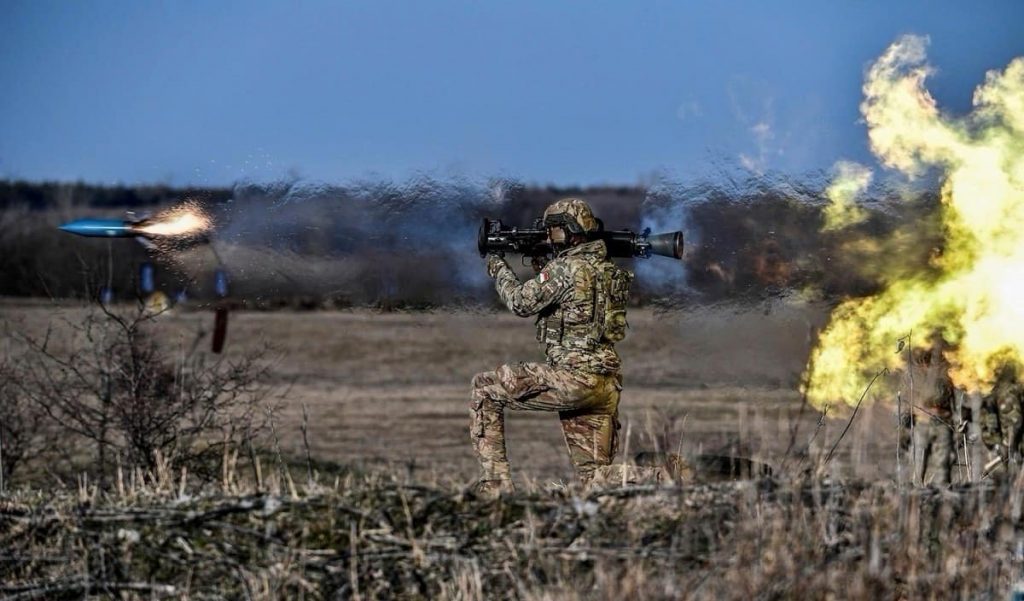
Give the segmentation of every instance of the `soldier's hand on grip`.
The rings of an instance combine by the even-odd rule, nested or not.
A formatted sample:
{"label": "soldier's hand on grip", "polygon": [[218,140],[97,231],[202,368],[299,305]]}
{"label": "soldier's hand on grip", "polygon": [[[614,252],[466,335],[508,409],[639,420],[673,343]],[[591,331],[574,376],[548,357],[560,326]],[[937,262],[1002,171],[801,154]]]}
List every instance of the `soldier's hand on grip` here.
{"label": "soldier's hand on grip", "polygon": [[489,277],[495,278],[503,266],[507,266],[507,264],[503,257],[495,253],[489,253],[486,258],[487,264],[487,272]]}

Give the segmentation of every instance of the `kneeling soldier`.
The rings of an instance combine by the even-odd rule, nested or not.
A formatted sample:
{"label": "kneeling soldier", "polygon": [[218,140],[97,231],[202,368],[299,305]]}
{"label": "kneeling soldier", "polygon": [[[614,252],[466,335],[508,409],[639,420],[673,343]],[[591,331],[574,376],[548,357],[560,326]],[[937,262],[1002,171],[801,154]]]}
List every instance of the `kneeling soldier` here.
{"label": "kneeling soldier", "polygon": [[546,345],[547,362],[504,365],[494,371],[479,373],[473,378],[471,435],[482,469],[477,491],[490,495],[513,490],[505,442],[504,409],[558,412],[571,460],[581,481],[587,484],[599,467],[610,464],[617,450],[617,410],[622,386],[621,363],[613,345],[625,337],[626,307],[633,274],[611,263],[604,240],[590,240],[589,234],[597,230],[599,225],[587,203],[574,197],[556,201],[544,211],[544,222],[555,256],[534,278],[521,283],[503,257],[492,254],[487,257],[488,274],[495,279],[498,296],[514,314],[524,317],[536,315],[537,340]]}

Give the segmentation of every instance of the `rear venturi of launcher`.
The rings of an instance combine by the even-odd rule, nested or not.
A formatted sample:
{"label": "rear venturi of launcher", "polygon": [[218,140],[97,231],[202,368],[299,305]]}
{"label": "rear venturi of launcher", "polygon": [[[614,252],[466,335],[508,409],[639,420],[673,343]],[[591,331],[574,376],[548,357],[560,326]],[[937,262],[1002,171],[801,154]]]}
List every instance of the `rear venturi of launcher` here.
{"label": "rear venturi of launcher", "polygon": [[[629,258],[637,257],[648,258],[655,255],[678,259],[683,259],[684,239],[681,231],[652,234],[649,227],[639,234],[629,230],[605,231],[602,226],[598,231],[589,234],[591,240],[605,240],[610,257]],[[540,222],[530,229],[505,226],[500,220],[485,218],[478,234],[478,249],[481,255],[509,252],[534,257],[550,254],[551,248],[547,241],[547,232]]]}

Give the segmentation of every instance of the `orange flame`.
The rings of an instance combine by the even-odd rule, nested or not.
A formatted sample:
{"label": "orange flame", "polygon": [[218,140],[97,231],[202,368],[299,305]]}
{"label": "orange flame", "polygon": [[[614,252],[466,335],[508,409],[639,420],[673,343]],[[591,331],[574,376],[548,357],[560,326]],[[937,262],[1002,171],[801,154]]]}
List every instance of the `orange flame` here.
{"label": "orange flame", "polygon": [[159,236],[187,236],[203,234],[211,228],[212,222],[205,212],[195,204],[188,204],[173,208],[160,214],[151,220],[147,220],[144,225],[136,226],[135,230],[141,233]]}
{"label": "orange flame", "polygon": [[[867,391],[880,367],[898,369],[905,363],[902,355],[895,352],[905,340],[915,352],[928,350],[930,337],[940,334],[947,348],[942,352],[954,384],[968,392],[985,394],[994,386],[1000,367],[1024,364],[1024,210],[1024,56],[1013,59],[1004,69],[987,72],[984,83],[975,90],[973,112],[961,118],[942,112],[923,83],[933,70],[926,61],[927,38],[904,36],[891,45],[867,72],[861,109],[867,126],[871,148],[883,164],[913,177],[941,168],[943,181],[940,191],[943,242],[942,253],[934,257],[929,271],[911,275],[883,272],[885,286],[875,295],[848,299],[835,308],[812,353],[803,388],[812,404],[822,408],[840,400],[852,405]],[[858,220],[854,198],[871,180],[866,169],[854,168],[839,173],[842,180],[831,195],[835,229]]]}

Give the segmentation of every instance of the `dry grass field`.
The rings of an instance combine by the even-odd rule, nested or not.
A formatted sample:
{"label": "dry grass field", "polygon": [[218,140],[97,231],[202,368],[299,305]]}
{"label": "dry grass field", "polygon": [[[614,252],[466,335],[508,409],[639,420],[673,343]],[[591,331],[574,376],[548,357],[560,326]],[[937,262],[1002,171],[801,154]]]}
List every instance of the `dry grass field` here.
{"label": "dry grass field", "polygon": [[[467,434],[469,380],[474,374],[505,362],[542,360],[542,349],[534,340],[531,320],[489,311],[388,312],[352,310],[307,312],[239,312],[232,314],[226,354],[230,358],[269,344],[281,410],[276,416],[283,449],[297,453],[303,450],[299,428],[304,404],[309,414],[308,442],[315,457],[356,466],[393,466],[420,476],[467,484],[475,474],[475,465]],[[776,299],[768,305],[707,307],[686,311],[631,310],[629,336],[619,346],[625,365],[622,410],[624,456],[643,450],[678,450],[685,454],[714,453],[748,456],[777,467],[783,464],[787,448],[807,449],[812,456],[828,450],[845,424],[849,411],[838,411],[818,429],[819,413],[801,405],[797,384],[816,328],[826,319],[823,306]],[[555,416],[538,413],[515,413],[508,418],[509,455],[521,484],[569,480],[571,471]],[[891,407],[880,405],[861,411],[840,446],[834,468],[852,476],[872,478],[894,474],[894,414]],[[10,328],[41,334],[49,324],[59,333],[62,323],[82,319],[84,307],[5,301],[0,308]],[[199,310],[175,310],[158,317],[160,335],[167,343],[185,345],[212,326],[212,314]]]}
{"label": "dry grass field", "polygon": [[[289,463],[265,454],[263,478],[235,465],[226,452],[215,480],[199,486],[178,466],[159,462],[151,471],[136,470],[109,486],[45,479],[0,493],[0,599],[416,599],[487,600],[750,599],[1007,598],[1024,575],[1024,476],[943,488],[896,483],[894,408],[880,401],[856,413],[837,410],[827,419],[801,403],[797,385],[815,330],[826,317],[822,307],[779,300],[769,306],[708,308],[673,312],[633,310],[631,336],[619,347],[626,364],[622,410],[626,453],[669,448],[684,453],[750,456],[775,468],[776,478],[581,489],[570,485],[571,473],[555,417],[542,414],[511,414],[508,435],[520,493],[497,500],[480,499],[467,489],[476,472],[467,434],[467,388],[472,374],[507,361],[540,359],[529,321],[492,312],[240,312],[233,315],[226,357],[234,359],[271,344],[273,382],[280,408],[273,421]],[[17,355],[21,336],[50,334],[50,349],[58,350],[89,309],[79,306],[2,301],[3,351]],[[196,309],[161,314],[152,327],[170,348],[186,347],[212,325],[212,314]],[[304,406],[311,454],[332,464],[309,480],[302,467]],[[835,445],[836,458],[815,474],[813,469]]]}

